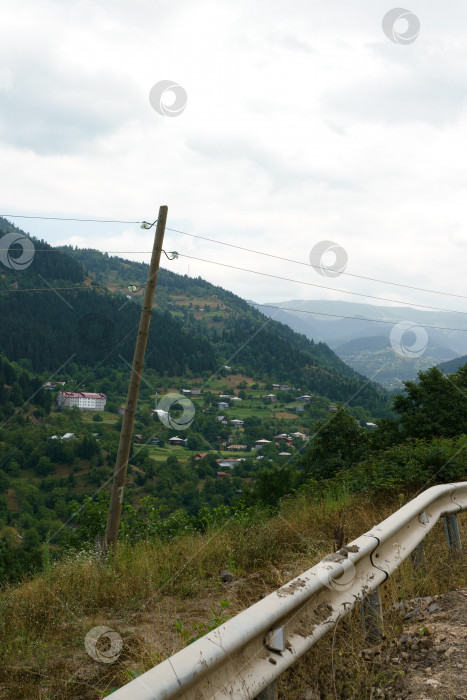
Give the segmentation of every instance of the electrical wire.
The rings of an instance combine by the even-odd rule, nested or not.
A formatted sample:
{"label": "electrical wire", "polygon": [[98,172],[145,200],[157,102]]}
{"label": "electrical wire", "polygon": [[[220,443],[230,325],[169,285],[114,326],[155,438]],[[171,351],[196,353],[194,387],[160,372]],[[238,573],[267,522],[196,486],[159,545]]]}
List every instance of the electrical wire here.
{"label": "electrical wire", "polygon": [[[337,292],[395,304],[399,304],[410,307],[414,307],[446,313],[461,314],[467,314],[467,311],[456,311],[448,309],[388,298],[336,288],[296,279],[284,277],[246,268],[236,266],[218,261],[209,260],[188,255],[183,253],[173,252],[172,255],[198,261],[231,269],[289,282]],[[44,288],[29,288],[27,289],[6,289],[0,290],[5,292],[38,291],[48,291]],[[76,287],[50,288],[59,291],[78,289],[82,289],[99,288],[95,285],[92,287]],[[119,287],[123,285],[101,285],[100,288]],[[139,287],[138,291],[143,287]]]}
{"label": "electrical wire", "polygon": [[[338,314],[332,314],[301,309],[294,309],[286,307],[280,307],[269,304],[252,303],[252,306],[264,308],[263,307],[292,312],[296,312],[329,317],[349,320],[364,321],[379,323],[389,324],[393,326],[399,323],[407,323],[407,321],[395,321],[345,316]],[[445,331],[450,331],[467,332],[467,329],[451,328],[439,326],[427,325],[417,323],[413,323],[412,327],[435,329]]]}
{"label": "electrical wire", "polygon": [[411,307],[415,307],[447,313],[462,314],[467,314],[467,311],[457,311],[431,306],[380,297],[372,295],[335,288],[304,281],[288,278],[259,271],[235,266],[217,261],[213,261],[196,257],[181,253],[178,256],[198,261],[228,268],[240,271],[259,275],[275,279],[301,284],[331,291],[383,301],[392,303],[401,304]]}
{"label": "electrical wire", "polygon": [[141,221],[134,221],[112,220],[101,220],[84,218],[76,218],[68,217],[70,218],[58,217],[36,216],[21,215],[5,214],[0,214],[0,217],[4,217],[28,219],[48,220],[67,221],[85,222],[102,223],[111,223],[134,224],[141,224]]}
{"label": "electrical wire", "polygon": [[[314,265],[310,263],[283,257],[277,255],[243,247],[222,241],[166,227],[166,230],[191,237],[226,246],[243,251],[265,256],[286,262],[314,268],[320,270],[320,266]],[[467,296],[448,292],[423,288],[365,276],[343,271],[339,274],[375,282],[401,287],[413,290],[465,299],[467,299]]]}
{"label": "electrical wire", "polygon": [[111,287],[120,288],[124,285],[110,284],[108,285],[92,285],[65,287],[55,287],[51,286],[46,288],[29,288],[7,289],[0,289],[0,292],[14,293],[19,292],[30,292],[53,291],[65,291],[86,290],[107,289]]}
{"label": "electrical wire", "polygon": [[[183,235],[236,249],[247,252],[287,262],[317,269],[321,269],[320,267],[311,263],[288,258],[270,253],[240,246],[234,244],[168,227],[165,230]],[[399,287],[412,290],[464,299],[467,299],[465,295],[419,287],[387,280],[380,279],[348,272],[342,270],[341,275],[344,275],[373,282]],[[75,221],[105,223],[143,224],[147,222],[134,221],[104,220],[69,218],[19,215],[9,214],[0,214],[1,217],[35,219],[69,221]],[[152,251],[98,251],[110,254],[148,254]],[[53,250],[38,250],[35,252],[57,252]],[[146,228],[151,228],[155,222]]]}
{"label": "electrical wire", "polygon": [[[260,304],[255,303],[251,306],[272,308],[285,311],[296,312],[335,318],[358,321],[364,321],[394,325],[398,323],[404,323],[407,321],[393,321],[365,318],[346,316],[338,314],[332,314],[301,309],[294,309],[287,307],[280,307],[270,304]],[[122,285],[111,284],[111,285],[63,287],[31,288],[19,289],[0,289],[0,292],[26,292],[59,291],[69,291],[86,290],[90,291],[100,289],[109,289],[110,287],[121,288]],[[413,326],[424,328],[435,329],[442,331],[446,331],[467,332],[467,329],[455,328],[414,323]],[[146,286],[145,284],[133,290],[129,289],[135,294]],[[234,267],[227,265],[211,261],[204,261],[228,267]],[[267,274],[254,271],[250,271],[259,274]],[[465,312],[451,312],[454,313],[467,313]],[[235,267],[232,269],[241,269]]]}

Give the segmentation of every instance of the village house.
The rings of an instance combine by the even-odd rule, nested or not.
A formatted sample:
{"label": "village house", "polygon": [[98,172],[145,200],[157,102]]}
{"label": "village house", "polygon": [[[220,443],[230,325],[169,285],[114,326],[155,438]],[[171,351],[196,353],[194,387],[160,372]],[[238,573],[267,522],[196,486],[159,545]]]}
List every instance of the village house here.
{"label": "village house", "polygon": [[260,449],[266,445],[271,443],[271,441],[265,439],[261,439],[256,441],[255,440],[255,445],[254,449]]}
{"label": "village house", "polygon": [[217,459],[216,462],[220,468],[233,468],[233,466],[240,460],[237,460],[233,458],[220,458],[222,459]]}
{"label": "village house", "polygon": [[77,436],[73,433],[64,433],[66,434],[61,437],[57,435],[54,435],[47,439],[60,439],[64,440],[75,439],[76,437]]}
{"label": "village house", "polygon": [[218,405],[218,409],[221,410],[225,410],[229,408],[229,404],[225,402],[219,402]]}
{"label": "village house", "polygon": [[202,391],[201,392],[201,388],[192,388],[191,393],[193,396],[198,395],[196,396],[201,395]]}
{"label": "village house", "polygon": [[56,397],[56,405],[60,408],[70,408],[74,406],[81,410],[105,411],[107,396],[101,393],[81,392],[59,392]]}
{"label": "village house", "polygon": [[165,424],[167,424],[163,422],[169,420],[169,412],[161,409],[151,409],[150,412],[152,416],[157,415],[158,418]]}
{"label": "village house", "polygon": [[295,439],[302,439],[304,442],[307,438],[307,436],[303,433],[298,431],[296,432],[291,433],[291,436]]}
{"label": "village house", "polygon": [[269,394],[264,396],[261,398],[269,399],[271,402],[275,402],[276,400],[276,396],[273,394]]}
{"label": "village house", "polygon": [[185,446],[187,442],[188,441],[177,436],[170,438],[168,441],[170,445],[175,446]]}
{"label": "village house", "polygon": [[238,428],[243,427],[244,423],[244,421],[239,419],[233,419],[229,421],[233,426]]}
{"label": "village house", "polygon": [[247,449],[247,445],[228,445],[226,449],[232,451],[236,451],[245,450]]}
{"label": "village house", "polygon": [[274,440],[279,441],[285,441],[289,446],[293,441],[293,437],[290,436],[284,433],[279,435],[274,436]]}
{"label": "village house", "polygon": [[197,461],[207,456],[208,453],[200,452],[194,456],[194,460]]}

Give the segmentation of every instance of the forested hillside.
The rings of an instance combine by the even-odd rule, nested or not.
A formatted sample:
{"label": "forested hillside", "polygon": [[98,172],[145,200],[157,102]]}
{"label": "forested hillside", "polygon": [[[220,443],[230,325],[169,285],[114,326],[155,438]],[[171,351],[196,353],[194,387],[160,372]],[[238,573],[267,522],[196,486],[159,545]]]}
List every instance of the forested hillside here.
{"label": "forested hillside", "polygon": [[[225,511],[260,501],[270,506],[299,483],[296,465],[312,434],[313,422],[330,416],[330,402],[347,403],[352,423],[367,431],[366,422],[393,414],[385,392],[347,366],[324,343],[316,343],[263,315],[234,294],[203,281],[161,269],[150,330],[125,493],[123,527],[134,531],[151,527],[177,531],[193,521],[203,523],[217,507]],[[129,373],[140,314],[142,291],[133,294],[127,287],[141,287],[147,278],[147,266],[108,257],[96,251],[57,250],[34,238],[35,257],[26,269],[16,270],[3,263],[0,272],[0,580],[15,580],[40,566],[44,543],[50,542],[54,555],[101,533],[116,456]],[[152,411],[156,397],[187,387],[199,390],[192,398],[196,414],[180,446],[170,444],[178,431],[162,424]],[[54,401],[57,391],[100,391],[108,396],[106,411],[57,410]],[[22,231],[0,221],[0,234]],[[276,390],[277,398],[270,398],[274,383],[288,386]],[[227,404],[218,397],[228,395]]]}
{"label": "forested hillside", "polygon": [[455,372],[461,367],[467,363],[467,355],[464,355],[442,363],[438,365],[439,369],[448,374]]}
{"label": "forested hillside", "polygon": [[[228,362],[251,376],[274,382],[302,385],[303,389],[357,406],[363,406],[378,416],[388,413],[387,395],[377,384],[368,381],[345,364],[323,343],[316,344],[282,324],[269,320],[237,296],[200,279],[195,280],[161,269],[157,292],[157,306],[152,319],[145,364],[162,375],[182,377],[188,371],[196,374],[213,373]],[[147,277],[147,265],[111,258],[96,251],[53,250],[46,243],[33,239],[37,250],[33,263],[27,269],[19,271],[3,268],[0,272],[0,310],[3,331],[0,340],[0,349],[10,360],[29,359],[33,370],[54,372],[71,360],[79,365],[93,366],[104,361],[107,367],[131,360],[139,313],[140,293],[128,300],[128,285],[141,286]],[[0,219],[0,233],[12,230],[12,225]],[[201,308],[198,302],[200,298],[210,300]],[[34,292],[21,291],[38,288],[48,291]]]}

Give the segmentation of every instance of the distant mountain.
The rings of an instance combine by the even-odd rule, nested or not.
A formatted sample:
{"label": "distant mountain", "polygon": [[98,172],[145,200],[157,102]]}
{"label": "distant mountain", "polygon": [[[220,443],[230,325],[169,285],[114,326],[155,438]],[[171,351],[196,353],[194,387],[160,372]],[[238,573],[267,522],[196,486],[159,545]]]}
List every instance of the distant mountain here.
{"label": "distant mountain", "polygon": [[[416,378],[418,371],[467,352],[467,319],[467,315],[461,313],[433,312],[406,307],[385,307],[338,301],[314,301],[294,300],[276,304],[272,307],[253,304],[265,314],[285,323],[295,330],[316,341],[326,342],[340,357],[357,371],[381,383],[388,389],[400,389],[404,380]],[[425,327],[427,342],[426,348],[421,357],[416,359],[409,359],[394,352],[390,342],[390,335],[393,328],[400,322]],[[447,330],[439,330],[428,326],[438,326]]]}
{"label": "distant mountain", "polygon": [[454,353],[446,348],[440,348],[429,341],[426,349],[420,357],[412,359],[396,353],[387,337],[381,336],[354,339],[336,349],[337,355],[357,371],[379,382],[389,390],[400,390],[404,381],[415,379],[419,371],[437,364],[441,358],[452,358]]}
{"label": "distant mountain", "polygon": [[[219,372],[226,363],[251,376],[269,382],[288,383],[331,399],[365,407],[376,415],[388,412],[387,395],[377,384],[368,382],[346,364],[324,343],[316,343],[292,331],[288,326],[266,318],[242,299],[199,278],[193,279],[161,268],[146,357],[146,365],[169,377],[197,376]],[[4,265],[0,270],[0,314],[2,321],[0,349],[10,360],[29,359],[33,370],[56,372],[66,363],[90,368],[120,365],[131,362],[136,331],[139,320],[142,291],[135,295],[128,293],[128,285],[140,286],[146,282],[148,266],[109,256],[93,250],[54,249],[45,242],[32,239],[37,250],[34,260],[27,269],[13,270]],[[0,234],[12,231],[23,233],[0,218]]]}
{"label": "distant mountain", "polygon": [[458,370],[459,368],[467,363],[467,355],[463,355],[465,356],[458,357],[454,359],[447,362],[442,363],[438,365],[441,370],[448,374],[452,373]]}

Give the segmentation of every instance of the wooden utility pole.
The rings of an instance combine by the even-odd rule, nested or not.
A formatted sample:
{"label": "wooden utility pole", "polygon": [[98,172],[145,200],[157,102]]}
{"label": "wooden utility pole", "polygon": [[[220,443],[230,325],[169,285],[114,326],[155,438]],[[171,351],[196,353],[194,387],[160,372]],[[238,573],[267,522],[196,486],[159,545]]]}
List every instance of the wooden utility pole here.
{"label": "wooden utility pole", "polygon": [[160,206],[155,238],[148,276],[133,361],[126,403],[126,409],[123,418],[119,445],[114,474],[104,547],[107,549],[116,545],[122,509],[123,496],[135,417],[145,353],[151,317],[158,272],[159,268],[168,210],[167,206]]}

